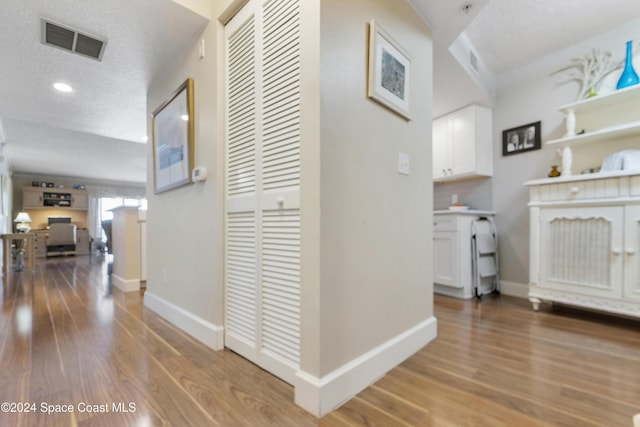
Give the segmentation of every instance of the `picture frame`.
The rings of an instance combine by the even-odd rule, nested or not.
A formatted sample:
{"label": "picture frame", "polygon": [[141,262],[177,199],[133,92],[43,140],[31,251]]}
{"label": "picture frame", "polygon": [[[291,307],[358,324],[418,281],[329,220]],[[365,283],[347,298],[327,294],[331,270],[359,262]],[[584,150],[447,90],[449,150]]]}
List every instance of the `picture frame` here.
{"label": "picture frame", "polygon": [[169,98],[153,111],[152,129],[153,137],[154,191],[157,194],[191,183],[191,177],[194,161],[194,80],[188,77]]}
{"label": "picture frame", "polygon": [[503,140],[503,156],[522,153],[529,151],[541,149],[541,122],[539,121],[510,129],[504,130],[502,134]]}
{"label": "picture frame", "polygon": [[378,24],[375,20],[371,20],[369,24],[368,80],[368,97],[379,103],[407,120],[411,120],[411,95],[412,59],[410,54],[398,43],[393,39],[391,35]]}

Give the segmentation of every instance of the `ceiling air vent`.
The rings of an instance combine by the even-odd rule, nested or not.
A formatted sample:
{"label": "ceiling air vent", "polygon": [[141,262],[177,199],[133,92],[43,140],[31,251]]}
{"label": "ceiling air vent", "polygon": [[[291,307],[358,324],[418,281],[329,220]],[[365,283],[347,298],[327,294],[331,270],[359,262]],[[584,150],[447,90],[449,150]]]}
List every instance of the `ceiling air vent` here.
{"label": "ceiling air vent", "polygon": [[106,39],[83,33],[75,29],[54,22],[41,17],[41,40],[43,44],[67,50],[77,54],[92,58],[97,60],[101,60],[106,43]]}
{"label": "ceiling air vent", "polygon": [[469,53],[469,62],[471,66],[472,69],[477,73],[479,72],[478,65],[478,59],[474,52],[470,50]]}

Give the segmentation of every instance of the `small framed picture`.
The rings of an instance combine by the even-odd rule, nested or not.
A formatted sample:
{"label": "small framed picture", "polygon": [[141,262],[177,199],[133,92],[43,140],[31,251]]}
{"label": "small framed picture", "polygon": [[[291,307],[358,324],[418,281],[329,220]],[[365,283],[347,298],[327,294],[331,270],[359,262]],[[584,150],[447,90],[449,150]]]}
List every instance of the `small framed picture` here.
{"label": "small framed picture", "polygon": [[387,33],[379,24],[372,20],[369,25],[368,87],[368,97],[374,100],[408,120],[411,120],[411,80],[412,70],[410,54]]}
{"label": "small framed picture", "polygon": [[42,187],[47,187],[47,183],[45,182],[41,182],[40,185]]}
{"label": "small framed picture", "polygon": [[47,188],[52,188],[54,187],[54,183],[52,182],[47,182],[46,185]]}
{"label": "small framed picture", "polygon": [[40,182],[38,181],[32,181],[32,187],[40,187]]}
{"label": "small framed picture", "polygon": [[537,150],[541,148],[541,123],[539,120],[538,122],[532,123],[503,131],[503,156],[521,153],[528,151]]}

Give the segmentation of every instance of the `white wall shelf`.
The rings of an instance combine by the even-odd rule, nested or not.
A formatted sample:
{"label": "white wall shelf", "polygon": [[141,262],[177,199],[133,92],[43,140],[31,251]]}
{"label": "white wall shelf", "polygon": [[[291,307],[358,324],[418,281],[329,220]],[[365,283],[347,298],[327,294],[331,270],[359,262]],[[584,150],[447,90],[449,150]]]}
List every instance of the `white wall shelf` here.
{"label": "white wall shelf", "polygon": [[559,107],[560,111],[566,114],[573,110],[573,112],[577,114],[606,109],[606,108],[628,102],[632,102],[635,101],[640,107],[640,85],[638,85],[616,91],[610,94],[597,96],[572,103]]}
{"label": "white wall shelf", "polygon": [[592,143],[604,142],[636,135],[640,135],[640,121],[636,121],[606,128],[570,137],[565,137],[547,141],[546,145],[552,145],[573,146]]}
{"label": "white wall shelf", "polygon": [[[635,138],[640,138],[640,84],[629,88],[622,89],[606,95],[602,95],[582,100],[559,107],[559,110],[565,114],[566,126],[567,131],[563,137],[547,141],[545,145],[555,145],[563,148],[562,157],[562,176],[568,176],[572,174],[572,147],[580,145],[609,142],[616,140]],[[576,134],[576,129],[587,129],[584,133]]]}

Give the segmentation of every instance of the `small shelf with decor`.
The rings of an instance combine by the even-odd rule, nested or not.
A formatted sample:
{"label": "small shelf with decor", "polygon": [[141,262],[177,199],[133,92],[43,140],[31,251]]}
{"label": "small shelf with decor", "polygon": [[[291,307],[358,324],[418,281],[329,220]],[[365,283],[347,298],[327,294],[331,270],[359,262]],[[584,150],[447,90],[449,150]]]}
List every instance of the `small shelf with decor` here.
{"label": "small shelf with decor", "polygon": [[566,126],[566,134],[559,138],[546,141],[546,145],[557,146],[563,149],[562,175],[571,175],[572,159],[571,148],[575,146],[598,143],[604,143],[633,138],[640,138],[640,85],[636,85],[571,103],[559,107],[559,111],[565,114]]}
{"label": "small shelf with decor", "polygon": [[592,143],[604,142],[633,136],[640,135],[640,121],[635,121],[637,122],[626,123],[601,129],[587,133],[547,141],[546,145],[568,145],[573,146]]}
{"label": "small shelf with decor", "polygon": [[67,207],[71,206],[72,197],[70,193],[61,193],[43,192],[43,205],[49,207],[54,206]]}
{"label": "small shelf with decor", "polygon": [[86,190],[65,189],[61,189],[54,191],[37,187],[23,187],[23,209],[63,208],[65,209],[88,210],[88,194]]}
{"label": "small shelf with decor", "polygon": [[[627,136],[640,135],[640,84],[604,95],[600,95],[575,102],[560,107],[559,110],[565,114],[567,122],[567,133],[563,137],[547,141],[546,145],[561,144],[569,145],[600,142]],[[584,129],[584,133],[575,134],[576,129]]]}
{"label": "small shelf with decor", "polygon": [[640,84],[623,89],[617,90],[609,94],[599,95],[568,104],[559,107],[559,111],[568,114],[571,110],[576,114],[586,113],[594,111],[599,111],[622,104],[629,102],[635,103],[636,107],[640,107]]}

